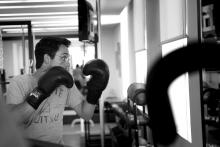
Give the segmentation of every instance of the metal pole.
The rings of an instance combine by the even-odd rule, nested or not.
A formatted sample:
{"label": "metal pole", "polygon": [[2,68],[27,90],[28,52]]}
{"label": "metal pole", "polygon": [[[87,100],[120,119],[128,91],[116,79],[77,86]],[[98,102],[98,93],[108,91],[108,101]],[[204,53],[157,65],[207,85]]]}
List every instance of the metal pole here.
{"label": "metal pole", "polygon": [[[26,73],[25,66],[25,58],[26,60],[25,55],[26,50],[25,47],[25,36],[24,29],[23,25],[21,25],[22,33],[22,49],[23,53],[22,51],[23,55],[23,69],[20,69],[24,71],[20,71],[21,73],[19,74],[22,74]],[[22,73],[22,72],[23,72],[24,73]]]}
{"label": "metal pole", "polygon": [[[97,58],[101,58],[101,5],[100,0],[96,0],[96,4],[97,20],[97,43],[96,56]],[[101,139],[101,147],[104,147],[105,136],[105,132],[104,117],[104,99],[102,96],[99,103],[99,111],[100,117],[100,121],[101,137],[100,135]]]}
{"label": "metal pole", "polygon": [[100,0],[96,0],[96,7],[97,11],[96,9],[97,13],[97,55],[99,59],[101,56],[101,1]]}
{"label": "metal pole", "polygon": [[32,27],[31,22],[29,22],[28,25],[28,41],[29,45],[28,43],[29,47],[29,56],[30,64],[30,68],[29,71],[30,69],[29,73],[33,73],[34,67],[34,63],[33,65],[34,59],[34,53],[33,42]]}

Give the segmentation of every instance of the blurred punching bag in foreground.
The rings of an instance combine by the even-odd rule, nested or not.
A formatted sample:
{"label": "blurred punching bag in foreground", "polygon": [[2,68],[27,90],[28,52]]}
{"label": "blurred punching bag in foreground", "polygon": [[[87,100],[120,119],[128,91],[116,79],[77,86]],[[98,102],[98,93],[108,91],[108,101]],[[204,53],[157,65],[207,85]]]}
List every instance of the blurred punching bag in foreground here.
{"label": "blurred punching bag in foreground", "polygon": [[220,70],[220,45],[208,43],[192,43],[187,46],[172,52],[166,56],[162,58],[157,60],[150,70],[148,74],[146,85],[146,102],[148,109],[149,116],[152,130],[153,138],[154,142],[158,144],[164,145],[168,145],[174,142],[177,136],[176,126],[174,120],[169,100],[168,89],[170,85],[176,78],[185,73],[188,72],[190,73],[201,70],[202,68]]}

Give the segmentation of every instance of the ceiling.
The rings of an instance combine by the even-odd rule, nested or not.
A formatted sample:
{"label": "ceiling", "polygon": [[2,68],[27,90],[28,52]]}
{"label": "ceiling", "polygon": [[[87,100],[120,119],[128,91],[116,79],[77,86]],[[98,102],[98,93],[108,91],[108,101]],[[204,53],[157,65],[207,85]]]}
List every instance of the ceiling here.
{"label": "ceiling", "polygon": [[[37,35],[50,34],[78,34],[78,17],[77,0],[0,0],[0,22],[7,22],[11,21],[15,22],[20,21],[31,21],[32,30],[33,34]],[[130,0],[100,0],[101,12],[101,23],[106,24],[105,20],[107,15],[113,17],[119,15],[123,8],[128,4]],[[19,25],[1,25],[2,32],[3,36],[6,35],[21,35],[21,33],[27,33],[27,25],[17,24]],[[86,0],[91,3],[95,9],[96,0]],[[108,24],[113,22],[109,21]],[[109,20],[109,17],[106,19]]]}

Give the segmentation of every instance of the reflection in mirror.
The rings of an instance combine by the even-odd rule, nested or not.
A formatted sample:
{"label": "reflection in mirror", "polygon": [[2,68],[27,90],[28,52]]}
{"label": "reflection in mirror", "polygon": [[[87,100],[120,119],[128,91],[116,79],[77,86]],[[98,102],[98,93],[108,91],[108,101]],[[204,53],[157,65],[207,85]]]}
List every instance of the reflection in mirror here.
{"label": "reflection in mirror", "polygon": [[[220,74],[219,70],[214,68],[207,68],[202,70],[201,75],[202,73],[202,92],[201,97],[202,95],[201,101],[202,99],[203,122],[204,144],[207,146],[220,146],[220,137],[219,139],[220,131],[220,79],[219,81]],[[219,43],[220,33],[220,25],[219,8],[220,4],[218,0],[214,0],[210,1],[206,0],[202,0],[201,3],[201,20],[202,24],[200,30],[201,28],[202,34],[201,39],[202,41],[207,42]]]}

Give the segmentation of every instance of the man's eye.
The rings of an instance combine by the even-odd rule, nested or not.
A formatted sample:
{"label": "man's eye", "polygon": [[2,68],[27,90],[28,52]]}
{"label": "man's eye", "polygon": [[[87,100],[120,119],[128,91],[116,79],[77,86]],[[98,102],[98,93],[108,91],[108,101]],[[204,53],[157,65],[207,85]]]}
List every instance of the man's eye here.
{"label": "man's eye", "polygon": [[60,58],[64,61],[68,61],[69,59],[69,57],[67,56],[63,56]]}

